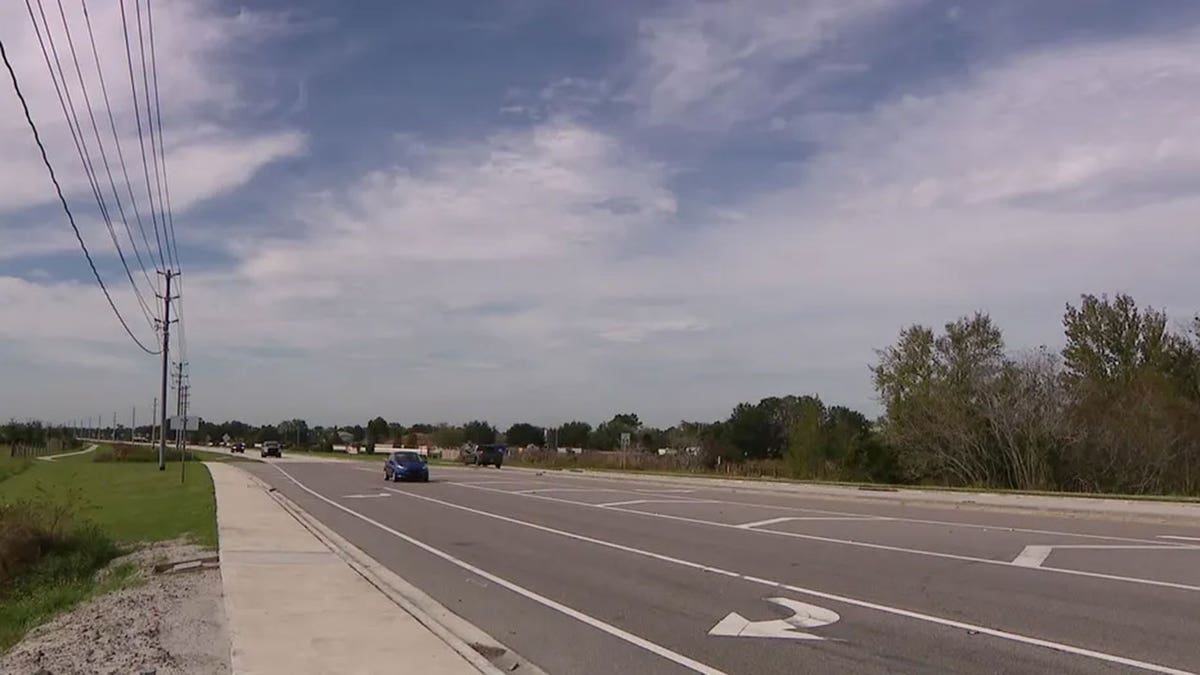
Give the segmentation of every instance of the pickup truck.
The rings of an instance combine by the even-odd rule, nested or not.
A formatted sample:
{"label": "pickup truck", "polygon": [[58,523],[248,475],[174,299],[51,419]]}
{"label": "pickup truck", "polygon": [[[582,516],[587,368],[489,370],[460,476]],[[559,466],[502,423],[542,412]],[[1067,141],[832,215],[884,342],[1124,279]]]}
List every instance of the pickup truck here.
{"label": "pickup truck", "polygon": [[480,466],[494,465],[499,469],[502,465],[507,446],[500,444],[484,444],[486,445],[468,446],[461,451],[461,457],[464,464]]}
{"label": "pickup truck", "polygon": [[262,443],[261,453],[261,457],[265,458],[270,456],[277,457],[281,457],[282,455],[280,442],[276,441],[266,441]]}

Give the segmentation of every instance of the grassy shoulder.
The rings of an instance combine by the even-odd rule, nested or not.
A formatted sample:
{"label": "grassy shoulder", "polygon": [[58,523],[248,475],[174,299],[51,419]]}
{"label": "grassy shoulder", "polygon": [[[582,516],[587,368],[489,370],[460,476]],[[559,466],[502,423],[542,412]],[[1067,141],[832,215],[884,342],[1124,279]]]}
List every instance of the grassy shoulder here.
{"label": "grassy shoulder", "polygon": [[30,467],[33,460],[25,458],[14,458],[9,456],[8,448],[4,446],[0,446],[0,483],[11,477],[22,473]]}
{"label": "grassy shoulder", "polygon": [[96,574],[115,558],[141,543],[185,537],[202,546],[216,548],[215,494],[207,468],[197,462],[189,462],[181,484],[179,462],[170,463],[167,471],[159,471],[156,462],[130,457],[112,462],[111,450],[102,448],[95,453],[66,458],[51,462],[36,461],[17,474],[11,475],[0,485],[0,652],[15,644],[27,631],[88,598],[122,587],[131,578],[132,568],[108,570],[102,579]]}

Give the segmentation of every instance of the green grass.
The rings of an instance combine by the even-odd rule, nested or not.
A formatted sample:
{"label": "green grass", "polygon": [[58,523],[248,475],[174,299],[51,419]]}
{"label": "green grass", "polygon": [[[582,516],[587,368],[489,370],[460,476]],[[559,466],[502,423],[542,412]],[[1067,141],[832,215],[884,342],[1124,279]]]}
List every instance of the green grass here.
{"label": "green grass", "polygon": [[0,598],[0,652],[8,648],[32,628],[88,598],[125,586],[133,576],[133,566],[123,566],[97,579],[96,572],[136,543],[186,538],[203,547],[216,548],[217,540],[214,491],[208,470],[198,462],[188,462],[182,484],[179,462],[170,462],[165,471],[159,471],[156,462],[138,452],[120,457],[103,447],[96,452],[47,462],[29,462],[19,473],[9,472],[14,460],[0,458],[0,470],[9,474],[0,488]]}
{"label": "green grass", "polygon": [[22,458],[14,458],[10,457],[7,447],[0,445],[0,483],[11,477],[19,474],[28,469],[31,465],[33,460]]}

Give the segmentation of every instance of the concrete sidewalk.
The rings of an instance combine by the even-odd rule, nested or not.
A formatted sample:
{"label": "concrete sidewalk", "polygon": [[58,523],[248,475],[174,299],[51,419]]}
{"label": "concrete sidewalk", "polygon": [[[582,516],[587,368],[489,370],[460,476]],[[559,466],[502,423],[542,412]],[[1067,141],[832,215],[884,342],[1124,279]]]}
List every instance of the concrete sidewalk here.
{"label": "concrete sidewalk", "polygon": [[272,498],[263,486],[246,472],[227,463],[207,463],[216,493],[221,571],[232,650],[233,673],[366,673],[476,674],[482,671],[368,582]]}

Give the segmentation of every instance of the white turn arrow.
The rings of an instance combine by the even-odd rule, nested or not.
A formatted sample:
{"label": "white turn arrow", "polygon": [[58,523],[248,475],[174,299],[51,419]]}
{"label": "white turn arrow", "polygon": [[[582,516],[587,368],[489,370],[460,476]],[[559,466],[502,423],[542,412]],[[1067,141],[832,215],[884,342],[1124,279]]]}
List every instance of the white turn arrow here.
{"label": "white turn arrow", "polygon": [[826,640],[823,637],[795,630],[799,628],[813,628],[828,625],[840,621],[840,616],[831,610],[787,598],[773,597],[765,600],[791,610],[794,614],[788,618],[760,621],[751,621],[735,612],[730,613],[710,630],[708,634],[718,636],[776,638],[810,640]]}

